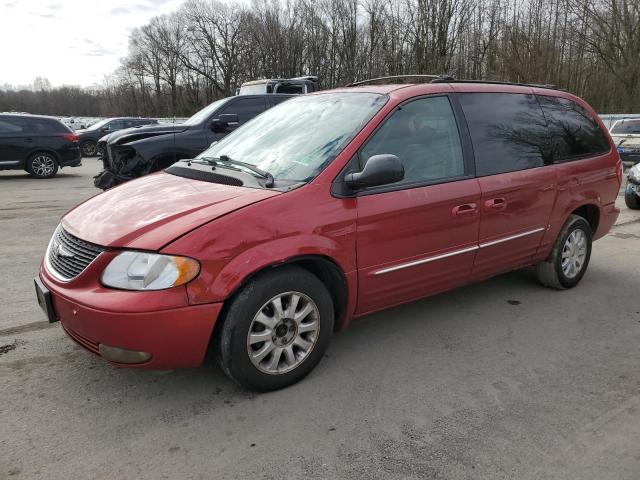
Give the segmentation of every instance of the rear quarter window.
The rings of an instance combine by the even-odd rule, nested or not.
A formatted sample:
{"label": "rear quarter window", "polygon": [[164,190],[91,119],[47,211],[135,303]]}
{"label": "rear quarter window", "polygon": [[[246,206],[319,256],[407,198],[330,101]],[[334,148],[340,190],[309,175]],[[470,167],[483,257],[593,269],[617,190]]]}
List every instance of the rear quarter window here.
{"label": "rear quarter window", "polygon": [[65,134],[70,133],[73,131],[61,122],[54,119],[33,118],[28,123],[29,131],[41,134]]}
{"label": "rear quarter window", "polygon": [[603,154],[609,151],[610,147],[608,139],[594,118],[580,105],[568,99],[548,96],[538,96],[539,100],[548,123],[550,134],[551,149],[554,161],[564,161]]}
{"label": "rear quarter window", "polygon": [[549,137],[545,119],[541,109],[533,94],[486,93],[462,93],[459,97],[471,136],[476,165],[476,176],[485,176],[539,167],[551,161],[549,149]]}

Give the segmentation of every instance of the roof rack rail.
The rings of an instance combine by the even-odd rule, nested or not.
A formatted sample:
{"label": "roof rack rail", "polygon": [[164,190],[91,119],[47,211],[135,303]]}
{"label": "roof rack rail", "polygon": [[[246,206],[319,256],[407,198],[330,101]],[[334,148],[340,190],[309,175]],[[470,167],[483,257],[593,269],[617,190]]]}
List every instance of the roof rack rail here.
{"label": "roof rack rail", "polygon": [[447,78],[454,78],[452,77],[447,77],[443,75],[419,74],[409,74],[405,75],[399,75],[380,77],[358,81],[352,83],[347,85],[347,87],[351,87],[370,84],[372,83],[384,81],[401,79],[408,78],[414,78],[429,79],[433,82],[435,80],[446,77]]}
{"label": "roof rack rail", "polygon": [[354,82],[346,86],[350,87],[373,84],[373,83],[393,80],[415,78],[426,79],[430,79],[430,83],[475,83],[486,84],[505,85],[522,86],[536,88],[559,90],[564,90],[555,85],[547,84],[524,83],[490,80],[457,79],[452,76],[444,74],[437,75],[423,74],[409,74],[405,75],[400,75],[380,77]]}
{"label": "roof rack rail", "polygon": [[[488,80],[457,79],[451,79],[448,83],[477,83],[484,84],[507,85],[520,86],[536,88],[540,88],[558,90],[564,90],[555,85],[547,84],[521,83],[515,82]],[[431,83],[442,83],[435,80]]]}

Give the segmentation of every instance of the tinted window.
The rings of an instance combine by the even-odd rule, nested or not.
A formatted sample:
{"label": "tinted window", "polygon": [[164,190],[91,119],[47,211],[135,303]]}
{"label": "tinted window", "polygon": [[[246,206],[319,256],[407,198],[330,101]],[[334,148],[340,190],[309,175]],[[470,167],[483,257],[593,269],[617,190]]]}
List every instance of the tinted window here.
{"label": "tinted window", "polygon": [[488,93],[466,93],[459,96],[469,128],[473,146],[476,164],[476,172],[478,176],[483,176],[538,167],[551,160],[549,150],[549,140],[546,122],[539,105],[533,95],[523,94]]}
{"label": "tinted window", "polygon": [[9,134],[17,133],[21,133],[26,130],[26,122],[20,118],[4,117],[0,119],[0,133]]}
{"label": "tinted window", "polygon": [[272,97],[270,97],[273,105],[276,105],[290,99],[292,97],[284,96],[279,96],[275,95]]}
{"label": "tinted window", "polygon": [[418,183],[464,176],[464,163],[459,133],[453,111],[447,97],[442,96],[416,100],[402,106],[395,111],[374,134],[360,152],[362,163],[375,154],[394,154],[403,162],[405,170],[405,178],[400,184]]}
{"label": "tinted window", "polygon": [[547,120],[549,127],[551,139],[551,148],[555,162],[605,153],[610,149],[608,140],[593,117],[582,107],[574,102],[563,98],[544,96],[539,96],[539,100]]}
{"label": "tinted window", "polygon": [[44,134],[59,133],[69,133],[72,131],[59,121],[52,119],[47,119],[33,118],[28,123],[28,131],[33,132]]}
{"label": "tinted window", "polygon": [[247,98],[243,99],[238,99],[219,113],[232,114],[237,114],[240,123],[243,123],[251,119],[264,111],[266,107],[264,98]]}
{"label": "tinted window", "polygon": [[110,129],[111,130],[117,130],[125,128],[125,122],[122,120],[116,120],[109,123],[108,126]]}

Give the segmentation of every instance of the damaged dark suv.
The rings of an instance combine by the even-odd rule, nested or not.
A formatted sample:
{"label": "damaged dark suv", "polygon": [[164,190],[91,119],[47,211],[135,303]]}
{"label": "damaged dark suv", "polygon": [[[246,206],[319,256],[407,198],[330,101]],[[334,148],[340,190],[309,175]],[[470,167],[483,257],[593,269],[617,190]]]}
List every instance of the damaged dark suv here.
{"label": "damaged dark suv", "polygon": [[228,97],[214,102],[196,113],[182,124],[167,124],[142,127],[115,132],[107,137],[102,158],[105,170],[95,177],[94,186],[105,190],[127,181],[165,168],[182,159],[194,158],[214,142],[219,140],[239,126],[268,109],[294,96],[285,94],[264,94]]}

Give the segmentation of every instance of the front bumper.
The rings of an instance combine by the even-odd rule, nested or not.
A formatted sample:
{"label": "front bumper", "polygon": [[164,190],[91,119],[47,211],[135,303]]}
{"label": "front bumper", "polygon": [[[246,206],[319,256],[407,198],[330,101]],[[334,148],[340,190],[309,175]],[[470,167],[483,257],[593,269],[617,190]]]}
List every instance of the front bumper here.
{"label": "front bumper", "polygon": [[[152,357],[143,363],[129,364],[110,362],[117,365],[138,368],[162,369],[186,368],[199,366],[205,357],[214,325],[222,307],[222,303],[199,305],[145,312],[110,311],[100,308],[84,305],[63,294],[54,282],[48,279],[46,273],[41,271],[40,280],[50,292],[55,315],[70,338],[78,344],[96,355],[100,355],[100,345],[138,352],[148,352]],[[143,292],[129,292],[139,294],[142,301]]]}

